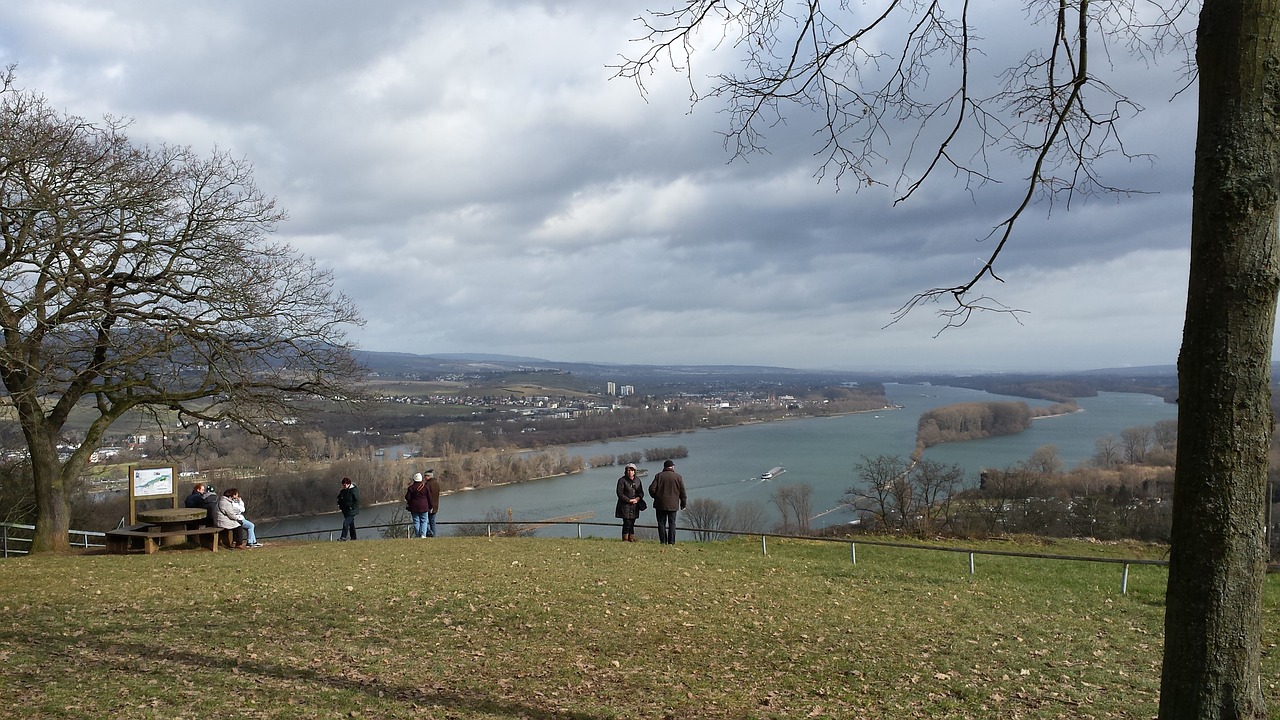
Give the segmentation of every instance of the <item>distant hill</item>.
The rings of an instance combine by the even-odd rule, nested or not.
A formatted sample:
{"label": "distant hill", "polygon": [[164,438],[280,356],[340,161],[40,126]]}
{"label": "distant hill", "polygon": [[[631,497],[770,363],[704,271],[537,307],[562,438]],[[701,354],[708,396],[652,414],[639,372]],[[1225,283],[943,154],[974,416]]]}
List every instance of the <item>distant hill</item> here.
{"label": "distant hill", "polygon": [[648,381],[742,377],[759,378],[763,376],[775,376],[791,378],[805,377],[842,378],[858,374],[845,372],[806,371],[789,368],[764,366],[712,365],[703,366],[687,365],[635,365],[553,361],[536,358],[477,353],[447,353],[424,355],[407,353],[358,350],[354,353],[358,360],[373,372],[385,375],[440,373],[496,373],[547,370],[556,370],[580,376],[625,381],[629,378]]}
{"label": "distant hill", "polygon": [[[927,382],[985,390],[999,394],[1037,398],[1060,402],[1076,397],[1089,397],[1101,392],[1141,392],[1159,396],[1176,403],[1177,381],[1176,365],[1109,368],[1066,372],[962,374],[879,371],[804,370],[772,366],[730,365],[639,365],[557,361],[537,358],[480,353],[442,353],[427,355],[391,352],[357,351],[356,356],[372,371],[387,377],[437,376],[447,374],[561,373],[574,376],[581,381],[609,381],[645,387],[650,392],[667,392],[734,384],[746,387],[773,384],[785,386]],[[1273,364],[1273,376],[1280,376],[1280,362]]]}
{"label": "distant hill", "polygon": [[[485,353],[442,353],[420,354],[358,350],[354,353],[367,367],[377,372],[400,369],[410,369],[463,372],[482,368],[494,371],[515,371],[535,369],[558,369],[589,376],[610,377],[625,373],[637,373],[650,377],[733,375],[744,376],[777,375],[791,376],[840,377],[855,376],[907,382],[933,381],[939,378],[960,378],[969,377],[998,378],[1008,381],[1102,377],[1158,379],[1164,382],[1176,377],[1176,366],[1171,364],[1136,367],[1103,368],[1080,371],[1056,372],[927,373],[918,371],[868,370],[806,370],[776,366],[732,365],[692,365],[688,364],[646,365],[549,360],[541,358]],[[1273,375],[1280,369],[1279,362],[1273,365]]]}
{"label": "distant hill", "polygon": [[423,357],[451,361],[490,362],[503,363],[544,365],[555,364],[547,360],[536,358],[503,355],[499,354],[469,353],[434,353]]}

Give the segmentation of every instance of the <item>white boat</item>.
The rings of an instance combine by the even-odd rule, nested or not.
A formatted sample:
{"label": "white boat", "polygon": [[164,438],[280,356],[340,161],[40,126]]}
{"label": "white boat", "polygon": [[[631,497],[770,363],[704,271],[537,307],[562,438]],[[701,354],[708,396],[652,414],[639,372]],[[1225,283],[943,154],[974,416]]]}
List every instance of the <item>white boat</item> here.
{"label": "white boat", "polygon": [[785,472],[784,468],[780,466],[777,466],[768,471],[764,472],[759,478],[763,481],[770,480]]}

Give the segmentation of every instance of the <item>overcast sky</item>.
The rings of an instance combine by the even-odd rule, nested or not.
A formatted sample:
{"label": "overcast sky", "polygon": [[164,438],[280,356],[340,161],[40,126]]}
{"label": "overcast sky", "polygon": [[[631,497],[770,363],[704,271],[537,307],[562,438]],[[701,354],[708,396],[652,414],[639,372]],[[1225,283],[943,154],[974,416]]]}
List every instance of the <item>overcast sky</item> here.
{"label": "overcast sky", "polygon": [[[648,79],[648,97],[610,70],[642,30],[633,18],[664,0],[509,2],[198,0],[185,1],[7,0],[0,5],[0,63],[18,63],[18,86],[43,93],[60,109],[92,119],[107,113],[133,118],[134,141],[224,148],[253,162],[259,185],[290,212],[278,235],[334,272],[337,288],[354,299],[368,322],[351,336],[365,350],[420,353],[497,353],[559,360],[657,364],[746,364],[812,368],[972,371],[1064,370],[1174,363],[1185,307],[1195,89],[1179,97],[1178,58],[1149,67],[1111,46],[1100,59],[1146,110],[1127,125],[1126,148],[1154,159],[1105,165],[1113,184],[1150,193],[1033,207],[998,268],[1005,284],[985,288],[999,301],[1025,311],[1020,322],[992,313],[935,337],[942,324],[928,306],[887,329],[895,310],[918,291],[967,281],[990,249],[979,240],[1009,211],[1026,171],[998,156],[992,165],[1008,182],[972,193],[945,171],[908,202],[892,207],[895,158],[874,171],[891,186],[855,190],[818,179],[811,119],[796,111],[767,137],[771,153],[733,160],[720,141],[728,119],[715,99],[690,107],[688,84],[678,72],[659,72]],[[1010,27],[986,26],[983,43],[992,62],[1025,51],[999,44],[1044,37],[1016,12]],[[732,47],[695,63],[695,77],[735,64]]]}

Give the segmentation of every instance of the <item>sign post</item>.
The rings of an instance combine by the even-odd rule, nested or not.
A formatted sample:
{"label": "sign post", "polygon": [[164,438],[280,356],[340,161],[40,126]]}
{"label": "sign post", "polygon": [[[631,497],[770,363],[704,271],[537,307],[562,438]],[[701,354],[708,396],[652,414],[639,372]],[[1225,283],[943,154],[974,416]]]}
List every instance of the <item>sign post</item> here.
{"label": "sign post", "polygon": [[137,504],[138,500],[148,500],[170,498],[172,508],[177,508],[176,480],[177,474],[177,466],[165,466],[151,467],[129,466],[129,491],[130,525],[136,524]]}

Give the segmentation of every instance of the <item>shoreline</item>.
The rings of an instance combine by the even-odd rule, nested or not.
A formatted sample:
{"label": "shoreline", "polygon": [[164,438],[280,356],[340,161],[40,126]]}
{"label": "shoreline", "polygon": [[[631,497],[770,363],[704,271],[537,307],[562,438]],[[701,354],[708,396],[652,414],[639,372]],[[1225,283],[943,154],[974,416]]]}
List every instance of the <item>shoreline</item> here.
{"label": "shoreline", "polygon": [[1084,408],[1079,408],[1069,412],[1065,412],[1035,416],[1030,419],[1033,421],[1041,419],[1064,417],[1085,412]]}
{"label": "shoreline", "polygon": [[[904,406],[891,404],[881,408],[814,415],[794,415],[770,419],[749,419],[734,423],[705,428],[666,431],[661,433],[622,436],[566,445],[552,445],[534,449],[516,449],[508,452],[523,453],[544,453],[562,449],[571,454],[571,449],[576,446],[651,438],[671,437],[701,430],[711,431],[751,425],[798,420],[843,417],[852,415],[903,410]],[[459,493],[508,486],[575,475],[583,471],[576,471],[520,480],[493,483],[481,486],[471,486],[441,491],[441,497]],[[272,523],[307,518],[313,518],[339,514],[339,510],[315,513],[303,513],[265,518],[257,522]],[[361,505],[370,508],[387,506],[404,502],[399,499]],[[442,461],[441,457],[419,457],[412,459],[430,463]]]}

